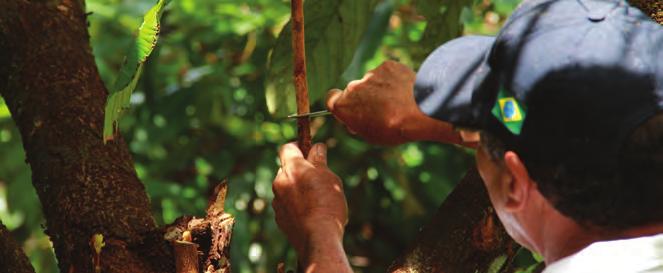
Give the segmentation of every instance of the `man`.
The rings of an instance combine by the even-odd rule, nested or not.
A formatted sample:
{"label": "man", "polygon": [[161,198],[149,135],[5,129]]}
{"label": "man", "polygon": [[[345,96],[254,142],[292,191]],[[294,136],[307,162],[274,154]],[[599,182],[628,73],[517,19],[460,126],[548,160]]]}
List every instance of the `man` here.
{"label": "man", "polygon": [[[416,76],[400,63],[388,62],[370,72],[361,80],[350,83],[344,92],[332,91],[326,103],[337,119],[359,135],[374,143],[393,144],[423,140],[477,146],[476,162],[498,216],[510,235],[523,246],[542,255],[547,265],[546,272],[663,272],[663,105],[663,28],[623,1],[613,0],[535,0],[526,2],[516,10],[497,37],[463,37],[443,45],[429,56]],[[341,180],[326,167],[325,145],[315,144],[306,160],[294,144],[287,144],[280,150],[281,168],[274,181],[276,221],[294,246],[307,272],[351,272],[342,245],[343,230],[347,220],[347,210]]]}

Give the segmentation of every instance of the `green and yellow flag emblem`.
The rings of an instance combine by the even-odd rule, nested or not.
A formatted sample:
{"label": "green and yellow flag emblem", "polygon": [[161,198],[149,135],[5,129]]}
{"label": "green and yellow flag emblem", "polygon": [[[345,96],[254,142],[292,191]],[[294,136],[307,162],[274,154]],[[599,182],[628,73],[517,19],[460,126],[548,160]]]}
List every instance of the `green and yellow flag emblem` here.
{"label": "green and yellow flag emblem", "polygon": [[526,110],[522,104],[513,96],[506,90],[502,88],[499,93],[494,106],[491,112],[509,131],[516,135],[520,134],[524,120],[526,116]]}

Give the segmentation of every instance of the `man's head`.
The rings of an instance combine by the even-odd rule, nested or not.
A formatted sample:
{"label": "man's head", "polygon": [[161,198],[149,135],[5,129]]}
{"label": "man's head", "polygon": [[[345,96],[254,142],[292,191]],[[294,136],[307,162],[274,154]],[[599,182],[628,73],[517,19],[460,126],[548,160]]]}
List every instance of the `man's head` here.
{"label": "man's head", "polygon": [[[648,108],[643,104],[656,101],[647,90],[654,90],[655,86],[649,79],[631,75],[625,72],[596,67],[551,73],[534,86],[530,92],[527,105],[536,105],[528,110],[529,120],[525,121],[522,135],[517,139],[522,142],[508,142],[486,130],[482,132],[482,145],[495,161],[504,161],[504,151],[514,151],[527,168],[530,177],[535,181],[539,191],[560,211],[583,225],[610,228],[625,228],[663,221],[663,173],[663,112],[654,112],[619,122],[613,115],[627,116],[631,110],[619,109],[620,104],[633,105],[643,105],[632,109]],[[619,82],[602,79],[603,75],[621,75]],[[598,90],[605,97],[592,98],[593,90]],[[567,104],[562,114],[557,108],[563,104]]]}
{"label": "man's head", "polygon": [[[528,218],[538,209],[545,210],[545,203],[582,226],[606,229],[620,229],[663,221],[663,191],[663,166],[663,137],[663,37],[663,28],[623,1],[614,0],[533,0],[525,2],[511,17],[498,37],[465,37],[447,43],[431,54],[418,72],[415,95],[422,111],[433,117],[464,127],[475,128],[482,132],[481,147],[477,153],[478,164],[500,217],[509,229],[509,221],[516,223],[509,232],[527,246],[528,234],[517,229],[527,229]],[[523,212],[523,205],[527,205],[528,213],[512,214],[508,212]]]}
{"label": "man's head", "polygon": [[[608,230],[618,230],[647,225],[663,223],[663,158],[663,111],[652,117],[635,129],[627,139],[620,153],[617,167],[601,172],[569,171],[564,165],[541,165],[525,163],[518,154],[507,148],[501,140],[487,132],[481,132],[479,149],[476,154],[477,163],[491,195],[495,206],[520,205],[531,200],[523,200],[522,195],[529,190],[539,192],[554,208],[583,226]],[[506,207],[507,212],[514,207]],[[514,197],[517,201],[507,200]],[[509,218],[501,215],[502,219]],[[511,232],[514,237],[519,236]],[[509,229],[509,223],[505,223]]]}

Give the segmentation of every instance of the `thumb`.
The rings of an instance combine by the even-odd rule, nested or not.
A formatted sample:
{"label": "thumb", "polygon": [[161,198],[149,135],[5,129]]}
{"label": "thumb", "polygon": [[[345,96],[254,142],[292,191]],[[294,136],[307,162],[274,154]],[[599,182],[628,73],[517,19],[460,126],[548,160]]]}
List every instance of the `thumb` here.
{"label": "thumb", "polygon": [[326,105],[328,110],[333,113],[335,110],[335,105],[336,101],[340,98],[343,93],[343,91],[339,89],[333,89],[329,91],[328,92],[326,99]]}
{"label": "thumb", "polygon": [[317,167],[323,166],[327,166],[327,149],[326,145],[321,143],[316,143],[318,144],[313,145],[309,153],[307,160]]}

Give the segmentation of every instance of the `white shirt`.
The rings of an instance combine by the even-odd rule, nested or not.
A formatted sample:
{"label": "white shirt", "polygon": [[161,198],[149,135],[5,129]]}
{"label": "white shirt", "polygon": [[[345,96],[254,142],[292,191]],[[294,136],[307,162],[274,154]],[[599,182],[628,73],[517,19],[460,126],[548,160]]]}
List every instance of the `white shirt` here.
{"label": "white shirt", "polygon": [[572,255],[550,264],[542,273],[652,273],[663,273],[663,234],[658,235],[621,240],[597,242]]}

